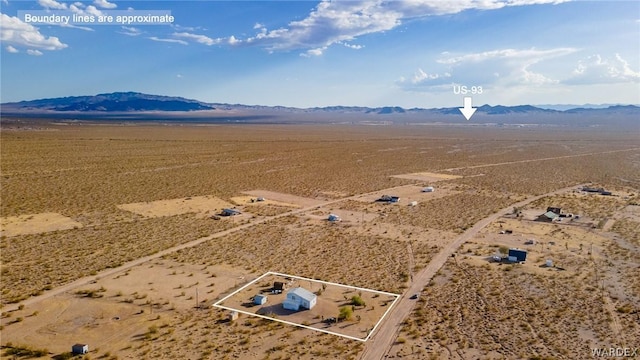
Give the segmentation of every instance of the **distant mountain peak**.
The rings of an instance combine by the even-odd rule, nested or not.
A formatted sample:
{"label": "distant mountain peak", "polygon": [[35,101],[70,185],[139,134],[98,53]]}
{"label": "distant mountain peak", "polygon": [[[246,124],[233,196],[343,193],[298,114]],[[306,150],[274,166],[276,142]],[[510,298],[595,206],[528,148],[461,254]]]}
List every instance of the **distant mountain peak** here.
{"label": "distant mountain peak", "polygon": [[57,98],[41,99],[14,103],[2,104],[13,109],[32,110],[67,111],[87,111],[110,112],[153,111],[183,111],[212,110],[216,108],[205,103],[194,100],[177,97],[153,95],[130,91],[128,92],[118,92],[98,94],[93,96],[76,96]]}

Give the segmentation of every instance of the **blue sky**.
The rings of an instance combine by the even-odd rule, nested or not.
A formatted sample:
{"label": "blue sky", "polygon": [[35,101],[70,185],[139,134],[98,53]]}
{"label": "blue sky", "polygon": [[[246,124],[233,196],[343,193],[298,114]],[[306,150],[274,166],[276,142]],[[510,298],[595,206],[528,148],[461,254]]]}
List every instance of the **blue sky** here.
{"label": "blue sky", "polygon": [[[451,1],[432,0],[270,1],[114,1],[1,0],[1,102],[124,91],[179,96],[210,102],[306,107],[339,105],[424,107],[462,106],[462,95],[453,94],[453,85],[482,86],[482,95],[474,95],[474,104],[510,105],[531,104],[640,103],[640,1],[469,0]],[[93,24],[26,23],[25,14],[76,14],[94,16],[109,14],[144,14],[152,10],[170,11],[175,21],[170,25],[122,24],[97,25]]]}

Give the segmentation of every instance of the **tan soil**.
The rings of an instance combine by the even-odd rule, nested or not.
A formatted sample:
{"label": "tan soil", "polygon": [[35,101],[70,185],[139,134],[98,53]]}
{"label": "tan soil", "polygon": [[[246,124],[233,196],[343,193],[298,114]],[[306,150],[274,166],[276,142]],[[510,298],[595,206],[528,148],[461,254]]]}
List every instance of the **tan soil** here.
{"label": "tan soil", "polygon": [[77,228],[82,228],[82,224],[58,213],[42,213],[34,214],[6,217],[0,219],[0,236],[4,236],[11,237],[19,235],[45,233],[60,230],[65,230]]}

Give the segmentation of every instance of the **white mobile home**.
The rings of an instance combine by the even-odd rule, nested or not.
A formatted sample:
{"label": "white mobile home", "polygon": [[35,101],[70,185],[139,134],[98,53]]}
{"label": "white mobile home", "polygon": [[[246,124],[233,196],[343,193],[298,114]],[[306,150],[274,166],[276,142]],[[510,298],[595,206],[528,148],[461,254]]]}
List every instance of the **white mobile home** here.
{"label": "white mobile home", "polygon": [[317,297],[315,294],[301,287],[296,288],[292,289],[287,292],[286,299],[283,303],[284,309],[296,311],[300,310],[300,308],[312,309],[316,305]]}

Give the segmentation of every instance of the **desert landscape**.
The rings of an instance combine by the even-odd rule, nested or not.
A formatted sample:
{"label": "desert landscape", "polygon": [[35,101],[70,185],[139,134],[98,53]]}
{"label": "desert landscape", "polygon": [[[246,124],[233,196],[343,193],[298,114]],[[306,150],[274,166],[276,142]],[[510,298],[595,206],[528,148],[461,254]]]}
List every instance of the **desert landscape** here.
{"label": "desert landscape", "polygon": [[[69,358],[72,344],[88,344],[86,359],[383,359],[592,359],[592,348],[640,348],[640,150],[637,133],[584,127],[530,128],[421,125],[203,124],[29,120],[3,119],[0,135],[2,204],[0,213],[1,341],[3,358]],[[322,300],[313,314],[280,312],[284,294],[268,293],[278,278],[260,278],[270,272],[315,280],[304,284]],[[261,291],[269,296],[266,318],[244,313],[231,317],[232,307],[258,313],[258,307],[243,306]],[[323,320],[339,316],[341,306],[354,312],[332,325]],[[511,248],[525,250],[526,260],[509,259]],[[269,316],[288,319],[304,327],[271,320]],[[347,337],[314,330],[332,328]],[[213,305],[225,298],[223,309]]]}

